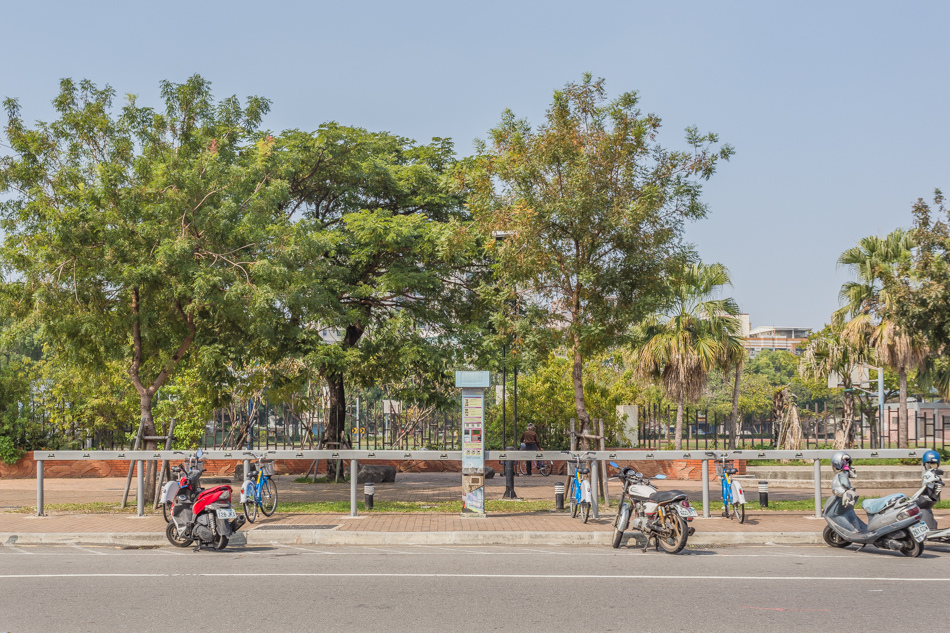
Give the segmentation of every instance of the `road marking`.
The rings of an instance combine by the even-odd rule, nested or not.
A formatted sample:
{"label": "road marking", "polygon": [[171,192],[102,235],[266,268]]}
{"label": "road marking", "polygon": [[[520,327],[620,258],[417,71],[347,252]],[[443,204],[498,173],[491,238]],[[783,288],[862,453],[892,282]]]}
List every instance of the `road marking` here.
{"label": "road marking", "polygon": [[750,580],[759,581],[825,581],[838,582],[847,581],[945,583],[950,582],[950,578],[890,577],[871,577],[769,576],[632,575],[578,574],[471,574],[449,573],[322,573],[306,572],[264,573],[246,572],[242,573],[133,573],[118,574],[96,573],[56,574],[1,574],[0,579],[59,578],[114,578],[215,577],[308,577],[331,578],[445,578],[476,579],[607,580],[669,580],[734,581]]}
{"label": "road marking", "polygon": [[334,552],[291,546],[282,544],[272,541],[271,544],[276,547],[295,550],[302,551],[311,554],[336,555],[339,553]]}
{"label": "road marking", "polygon": [[97,555],[103,556],[107,556],[108,554],[80,546],[81,545],[72,545],[71,547],[79,550]]}
{"label": "road marking", "polygon": [[30,552],[19,547],[14,545],[4,545],[0,550],[7,549],[23,554],[30,555],[35,555],[35,552]]}

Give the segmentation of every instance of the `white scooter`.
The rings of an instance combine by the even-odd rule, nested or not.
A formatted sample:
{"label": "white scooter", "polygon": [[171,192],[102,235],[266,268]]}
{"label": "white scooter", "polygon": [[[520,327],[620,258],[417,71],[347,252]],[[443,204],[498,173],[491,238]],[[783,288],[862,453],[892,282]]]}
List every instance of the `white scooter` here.
{"label": "white scooter", "polygon": [[925,522],[929,529],[926,536],[927,540],[950,543],[950,528],[939,529],[935,520],[932,509],[939,499],[943,484],[942,477],[943,471],[939,468],[930,470],[925,470],[922,479],[922,487],[911,496],[911,500],[915,501],[921,511],[921,517]]}

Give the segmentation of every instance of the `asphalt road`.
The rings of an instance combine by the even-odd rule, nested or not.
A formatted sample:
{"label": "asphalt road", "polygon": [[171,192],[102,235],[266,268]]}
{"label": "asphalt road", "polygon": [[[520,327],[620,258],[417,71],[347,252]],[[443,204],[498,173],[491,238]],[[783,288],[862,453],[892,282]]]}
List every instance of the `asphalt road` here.
{"label": "asphalt road", "polygon": [[299,631],[562,631],[790,631],[801,630],[886,631],[918,627],[929,618],[940,618],[937,608],[950,586],[950,547],[934,546],[917,559],[871,549],[859,552],[818,547],[742,547],[690,550],[680,555],[586,547],[536,548],[476,547],[300,547],[276,546],[196,552],[168,547],[146,550],[81,547],[0,547],[0,631]]}

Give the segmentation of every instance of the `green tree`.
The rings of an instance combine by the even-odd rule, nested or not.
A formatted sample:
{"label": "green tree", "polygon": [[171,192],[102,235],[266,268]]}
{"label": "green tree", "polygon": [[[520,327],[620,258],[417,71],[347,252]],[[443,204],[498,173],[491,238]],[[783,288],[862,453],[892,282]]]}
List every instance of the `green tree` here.
{"label": "green tree", "polygon": [[905,329],[896,319],[894,298],[884,283],[896,278],[898,268],[910,260],[914,243],[911,235],[899,228],[883,238],[872,236],[862,238],[858,245],[846,251],[839,257],[838,265],[850,267],[857,280],[843,284],[839,297],[846,304],[834,314],[838,321],[848,320],[843,333],[857,346],[866,345],[872,348],[877,361],[898,371],[900,384],[899,403],[898,448],[908,448],[908,374],[922,367],[930,352],[920,332]]}
{"label": "green tree", "polygon": [[[439,138],[424,146],[398,136],[330,123],[311,133],[295,130],[284,133],[276,142],[284,160],[283,177],[288,187],[288,200],[281,208],[284,219],[272,248],[276,292],[269,303],[278,343],[270,352],[277,358],[295,357],[320,376],[328,387],[329,413],[324,440],[335,443],[344,442],[347,381],[364,386],[380,381],[397,383],[411,373],[416,378],[433,378],[415,382],[419,399],[440,391],[450,374],[453,350],[463,346],[467,336],[465,312],[474,306],[466,280],[473,251],[459,224],[465,213],[459,196],[451,191],[445,176],[454,164],[452,142]],[[422,372],[422,357],[440,361]]]}
{"label": "green tree", "polygon": [[677,409],[674,440],[676,450],[682,449],[683,411],[686,403],[697,401],[703,394],[709,374],[716,368],[723,369],[733,365],[735,359],[742,351],[742,340],[739,334],[738,308],[733,298],[719,299],[714,298],[723,286],[730,284],[728,271],[720,264],[708,265],[697,263],[686,266],[668,279],[666,295],[672,298],[668,308],[638,324],[634,331],[634,359],[640,376],[659,378],[667,396],[677,402]]}
{"label": "green tree", "polygon": [[[209,82],[196,75],[181,84],[162,82],[163,112],[138,105],[132,96],[118,112],[113,111],[114,89],[64,79],[54,104],[59,118],[28,128],[16,100],[4,101],[8,115],[6,134],[13,153],[0,162],[0,188],[8,197],[0,205],[6,235],[0,255],[6,279],[5,290],[9,313],[38,327],[42,337],[77,366],[94,367],[121,361],[139,398],[140,422],[146,436],[156,435],[151,401],[187,355],[197,354],[196,363],[220,367],[222,358],[243,350],[254,296],[261,248],[283,189],[270,178],[275,157],[272,141],[256,131],[270,104],[264,99],[250,98],[243,107],[235,96],[215,103]],[[149,479],[154,478],[154,462],[149,462]],[[155,441],[147,440],[144,447],[154,449]]]}
{"label": "green tree", "polygon": [[581,434],[591,434],[590,416],[584,394],[584,362],[616,342],[631,325],[660,307],[665,275],[686,260],[687,249],[679,241],[684,221],[703,217],[708,210],[701,200],[701,182],[713,174],[719,161],[731,157],[732,148],[718,145],[716,134],[700,134],[694,127],[686,130],[687,151],[669,151],[656,142],[661,119],[638,109],[639,96],[632,91],[607,102],[604,80],[585,75],[581,83],[570,83],[555,93],[543,125],[536,129],[506,110],[499,125],[490,132],[490,144],[479,146],[479,155],[468,162],[461,180],[478,226],[486,233],[506,236],[495,253],[500,286],[511,291],[538,325],[571,349],[573,400]]}

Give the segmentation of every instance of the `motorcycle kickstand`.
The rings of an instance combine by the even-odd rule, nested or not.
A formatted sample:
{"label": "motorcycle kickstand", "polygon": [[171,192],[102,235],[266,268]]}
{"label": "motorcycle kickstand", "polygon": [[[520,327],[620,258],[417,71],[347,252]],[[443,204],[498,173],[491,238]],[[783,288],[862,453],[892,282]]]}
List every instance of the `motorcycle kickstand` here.
{"label": "motorcycle kickstand", "polygon": [[865,548],[867,544],[858,544],[858,548],[856,550],[852,550],[856,553],[861,551]]}

